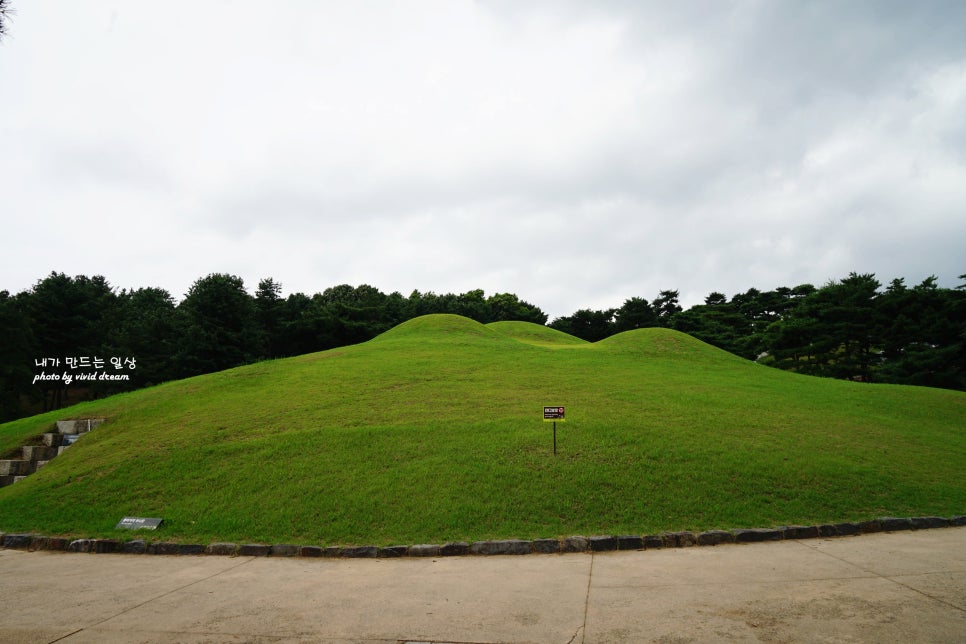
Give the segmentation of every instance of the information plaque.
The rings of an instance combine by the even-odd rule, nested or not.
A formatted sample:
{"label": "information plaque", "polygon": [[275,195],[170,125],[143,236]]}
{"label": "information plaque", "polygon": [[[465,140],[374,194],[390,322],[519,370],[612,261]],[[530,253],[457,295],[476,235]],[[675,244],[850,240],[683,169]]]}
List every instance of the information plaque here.
{"label": "information plaque", "polygon": [[561,406],[549,407],[544,406],[544,421],[548,422],[552,421],[559,422],[565,422],[565,408]]}
{"label": "information plaque", "polygon": [[565,422],[565,408],[562,406],[544,406],[544,422],[553,422],[553,452],[555,456],[557,453],[557,422]]}
{"label": "information plaque", "polygon": [[115,526],[115,529],[129,529],[133,530],[140,529],[148,529],[153,530],[158,528],[163,523],[163,519],[159,518],[125,517]]}

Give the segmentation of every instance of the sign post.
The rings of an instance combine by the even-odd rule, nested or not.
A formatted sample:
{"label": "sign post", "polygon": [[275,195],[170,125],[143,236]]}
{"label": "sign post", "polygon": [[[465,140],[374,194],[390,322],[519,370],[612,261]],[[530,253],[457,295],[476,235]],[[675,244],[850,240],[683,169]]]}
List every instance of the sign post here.
{"label": "sign post", "polygon": [[557,453],[556,426],[557,421],[565,422],[565,408],[562,406],[556,406],[550,407],[544,406],[544,422],[553,422],[553,452],[555,456]]}

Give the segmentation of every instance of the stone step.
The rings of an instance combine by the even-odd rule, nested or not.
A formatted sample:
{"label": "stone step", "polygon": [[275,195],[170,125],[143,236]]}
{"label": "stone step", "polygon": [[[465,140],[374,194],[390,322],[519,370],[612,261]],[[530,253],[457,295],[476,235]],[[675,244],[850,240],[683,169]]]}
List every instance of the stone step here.
{"label": "stone step", "polygon": [[62,438],[62,434],[53,432],[43,433],[43,444],[47,447],[55,448],[61,445]]}
{"label": "stone step", "polygon": [[57,429],[59,433],[67,435],[83,433],[93,429],[104,422],[104,418],[96,418],[94,419],[85,419],[61,421],[56,421]]}
{"label": "stone step", "polygon": [[0,476],[25,476],[32,473],[36,470],[36,462],[30,461],[18,460],[0,460]]}
{"label": "stone step", "polygon": [[57,455],[57,447],[35,446],[23,446],[22,451],[23,459],[29,461],[45,461]]}
{"label": "stone step", "polygon": [[64,450],[68,448],[76,442],[83,434],[75,434],[73,435],[64,435],[61,445],[57,449],[57,455],[61,454]]}
{"label": "stone step", "polygon": [[83,435],[104,422],[104,418],[93,418],[76,420],[56,421],[57,432],[48,432],[43,434],[41,438],[42,445],[25,445],[21,447],[23,459],[6,459],[0,460],[0,487],[4,487],[22,479],[45,465],[52,459],[61,453]]}
{"label": "stone step", "polygon": [[70,435],[77,433],[76,425],[76,421],[70,420],[68,421],[56,421],[57,430],[59,434]]}

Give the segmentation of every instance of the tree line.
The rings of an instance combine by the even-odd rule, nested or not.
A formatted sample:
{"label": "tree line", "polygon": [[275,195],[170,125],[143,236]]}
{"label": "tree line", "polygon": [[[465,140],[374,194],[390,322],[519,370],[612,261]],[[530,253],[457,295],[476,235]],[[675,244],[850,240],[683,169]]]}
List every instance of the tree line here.
{"label": "tree line", "polygon": [[[369,285],[338,285],[311,296],[297,292],[283,298],[281,285],[272,278],[261,279],[253,296],[239,276],[215,273],[195,281],[180,304],[166,290],[152,287],[117,291],[103,276],[71,276],[54,272],[21,294],[0,293],[0,421],[77,402],[78,397],[95,397],[215,371],[264,359],[292,356],[366,341],[406,320],[429,313],[455,313],[485,323],[510,319],[547,324],[547,316],[540,308],[506,292],[488,296],[480,289],[457,294],[383,292]],[[808,374],[857,380],[913,384],[966,390],[966,283],[954,289],[939,288],[935,276],[911,287],[896,278],[884,289],[873,274],[853,274],[818,288],[805,284],[763,292],[753,288],[729,298],[718,292],[709,293],[703,304],[682,309],[677,290],[663,290],[652,300],[633,296],[616,309],[582,310],[553,320],[548,326],[592,342],[633,328],[666,327],[682,331],[737,355],[769,365]]]}
{"label": "tree line", "polygon": [[893,280],[884,289],[874,274],[851,274],[818,288],[809,283],[762,292],[754,288],[729,298],[714,291],[703,302],[684,311],[678,302],[679,291],[667,290],[650,302],[641,298],[628,298],[620,308],[604,310],[580,310],[570,316],[555,319],[549,326],[592,342],[626,330],[660,326],[679,330],[734,354],[772,366],[805,374],[853,380],[917,385],[966,390],[966,283],[952,289],[939,288],[935,275],[910,288],[902,277]]}
{"label": "tree line", "polygon": [[260,281],[254,295],[249,294],[241,277],[214,273],[195,281],[179,304],[167,290],[153,287],[116,291],[103,276],[69,276],[55,271],[28,290],[14,295],[0,290],[0,421],[77,402],[80,397],[96,397],[220,370],[265,359],[286,357],[363,342],[410,318],[432,313],[455,313],[486,323],[502,320],[522,320],[545,325],[548,316],[537,307],[508,292],[486,296],[482,289],[459,294],[414,291],[407,297],[395,292],[388,295],[369,285],[338,285],[311,296],[298,292],[282,298],[282,285],[270,277]]}

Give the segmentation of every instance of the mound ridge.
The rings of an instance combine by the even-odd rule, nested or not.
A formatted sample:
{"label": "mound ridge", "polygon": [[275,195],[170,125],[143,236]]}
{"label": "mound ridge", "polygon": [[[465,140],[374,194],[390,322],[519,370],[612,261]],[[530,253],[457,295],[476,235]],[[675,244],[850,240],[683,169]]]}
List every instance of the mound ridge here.
{"label": "mound ridge", "polygon": [[377,342],[404,339],[425,341],[452,340],[463,337],[496,340],[507,338],[529,345],[552,348],[594,348],[652,357],[673,357],[679,359],[691,359],[700,357],[706,360],[744,360],[681,332],[663,328],[648,328],[626,331],[609,337],[595,343],[591,343],[563,332],[542,325],[519,321],[502,321],[483,324],[462,316],[451,314],[430,314],[406,321],[375,338],[371,342]]}
{"label": "mound ridge", "polygon": [[599,348],[655,358],[689,360],[702,363],[713,362],[739,363],[744,366],[753,365],[750,362],[679,331],[663,328],[644,328],[621,332],[595,343]]}
{"label": "mound ridge", "polygon": [[506,336],[525,343],[538,346],[553,347],[587,347],[590,343],[555,329],[529,322],[513,321],[501,321],[491,323],[485,326]]}
{"label": "mound ridge", "polygon": [[453,314],[431,314],[414,318],[404,322],[381,334],[368,342],[375,343],[395,340],[416,338],[425,341],[459,338],[477,338],[502,339],[503,335],[492,330],[488,326],[466,317]]}

